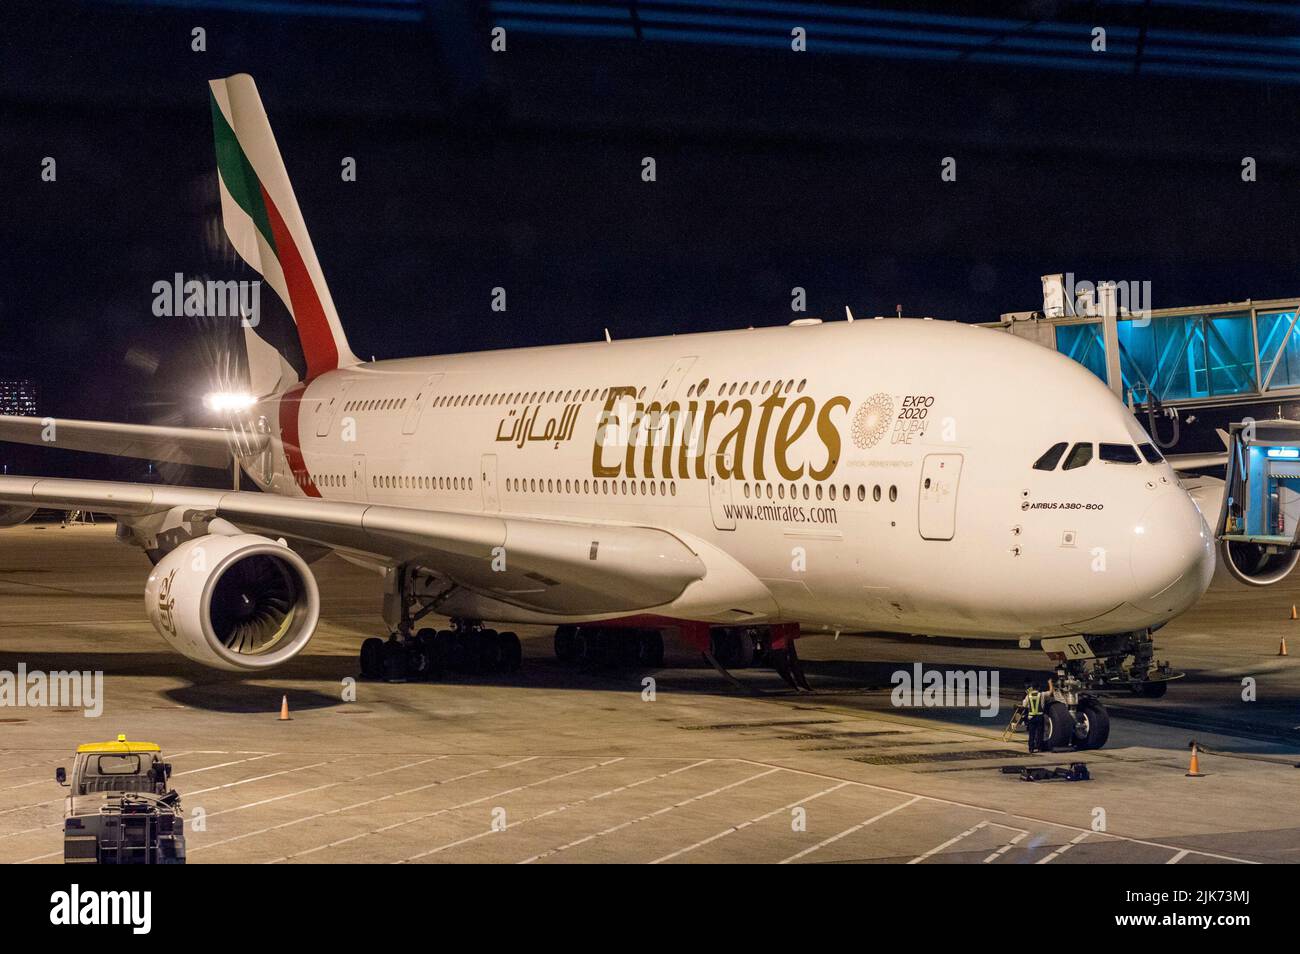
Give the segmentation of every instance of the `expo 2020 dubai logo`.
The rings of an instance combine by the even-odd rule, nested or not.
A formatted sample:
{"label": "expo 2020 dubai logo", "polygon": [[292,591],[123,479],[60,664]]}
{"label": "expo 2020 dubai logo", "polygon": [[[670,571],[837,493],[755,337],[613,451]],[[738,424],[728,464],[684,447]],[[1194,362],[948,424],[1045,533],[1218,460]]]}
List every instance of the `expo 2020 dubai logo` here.
{"label": "expo 2020 dubai logo", "polygon": [[888,431],[893,413],[893,402],[891,397],[883,392],[878,392],[865,400],[858,409],[853,422],[852,435],[855,446],[864,450],[874,446]]}

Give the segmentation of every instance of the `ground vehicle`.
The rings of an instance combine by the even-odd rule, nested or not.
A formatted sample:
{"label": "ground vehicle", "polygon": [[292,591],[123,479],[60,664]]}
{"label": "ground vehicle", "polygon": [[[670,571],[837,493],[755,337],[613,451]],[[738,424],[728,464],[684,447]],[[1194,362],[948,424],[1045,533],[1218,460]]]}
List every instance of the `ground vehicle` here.
{"label": "ground vehicle", "polygon": [[56,781],[72,789],[66,801],[64,832],[64,863],[93,864],[183,864],[185,860],[184,821],[178,792],[167,788],[172,766],[162,759],[160,747],[155,743],[129,742],[123,734],[114,741],[79,745],[70,783],[65,768],[56,769]]}

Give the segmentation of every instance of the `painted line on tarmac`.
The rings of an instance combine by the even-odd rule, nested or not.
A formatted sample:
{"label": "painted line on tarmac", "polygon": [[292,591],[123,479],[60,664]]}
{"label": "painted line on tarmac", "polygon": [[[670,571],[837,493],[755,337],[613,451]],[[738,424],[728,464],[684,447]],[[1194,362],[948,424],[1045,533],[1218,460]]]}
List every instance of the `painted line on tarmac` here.
{"label": "painted line on tarmac", "polygon": [[[56,804],[64,800],[65,796],[60,797],[46,801],[0,810],[0,816],[25,809],[45,807]],[[253,758],[238,760],[179,773],[175,776],[192,774],[210,769],[229,766],[268,757],[277,753],[267,753]],[[32,832],[54,827],[61,827],[63,823],[61,819],[58,823],[48,824],[0,835],[0,840]],[[191,795],[214,790],[210,788],[187,794]],[[251,779],[247,781],[253,781],[258,779]],[[261,776],[265,778],[272,776]]]}
{"label": "painted line on tarmac", "polygon": [[1051,862],[1062,855],[1072,847],[1078,844],[1087,838],[1092,833],[1085,831],[1078,835],[1069,842],[1061,846],[1057,849],[1043,858],[1038,860],[1035,864],[1046,864]]}
{"label": "painted line on tarmac", "polygon": [[780,861],[779,864],[786,864],[802,858],[863,829],[888,816],[922,800],[925,796],[915,796],[908,801],[897,805],[839,833]]}
{"label": "painted line on tarmac", "polygon": [[[618,757],[528,783],[445,808],[413,817],[404,821],[370,830],[273,860],[266,863],[277,863],[331,848],[369,836],[382,833],[478,804],[488,800],[510,794],[622,761],[625,757]],[[529,758],[520,760],[520,762],[533,760]]]}
{"label": "painted line on tarmac", "polygon": [[216,791],[221,791],[243,785],[308,770],[358,756],[353,754],[333,759],[329,759],[303,766],[281,770],[263,775],[238,780],[217,785],[187,793],[183,793],[183,797],[191,797]]}
{"label": "painted line on tarmac", "polygon": [[[496,771],[501,768],[507,768],[525,762],[529,762],[538,756],[531,756],[527,758],[505,763],[500,766],[492,766],[488,768],[481,768],[476,771],[450,777],[450,779],[439,779],[403,792],[392,792],[388,794],[366,799],[362,802],[356,802],[326,811],[316,811],[309,815],[305,815],[264,828],[259,829],[255,832],[249,832],[205,845],[200,845],[193,850],[197,851],[206,847],[214,847],[227,844],[227,842],[237,841],[260,834],[271,832],[277,832],[282,828],[288,828],[314,819],[327,818],[331,815],[336,815],[378,802],[384,802],[388,799],[428,789],[437,788],[438,785],[447,785],[465,779],[471,779],[475,776]],[[390,772],[395,772],[402,768],[409,768],[409,766],[399,766],[395,768],[388,768],[381,772],[377,772],[372,776],[359,776],[363,779],[376,776],[385,775]],[[452,755],[440,755],[435,759],[426,759],[426,762],[433,762],[438,759],[451,759]],[[303,793],[297,794],[305,794],[313,789],[305,789]],[[411,767],[422,763],[412,762]],[[330,782],[330,784],[341,784],[341,782]]]}
{"label": "painted line on tarmac", "polygon": [[663,856],[654,860],[649,864],[659,864],[697,849],[729,835],[766,820],[776,815],[793,809],[828,794],[846,787],[849,782],[842,782],[811,795],[726,829],[712,836]]}
{"label": "painted line on tarmac", "polygon": [[595,833],[521,862],[528,863],[614,833],[631,826],[655,818],[673,810],[738,787],[783,770],[779,766],[728,784],[707,792],[693,796],[652,812]]}
{"label": "painted line on tarmac", "polygon": [[[235,781],[187,793],[185,797],[190,797],[215,791],[219,791],[245,784],[264,780],[318,767],[322,765],[331,764],[345,759],[359,757],[355,755],[348,755],[335,759],[327,760],[296,768],[283,770],[263,775]],[[62,827],[64,822],[61,818],[59,821],[15,832],[0,835],[0,839],[18,836],[24,834]],[[52,855],[44,855],[37,858],[48,857]]]}
{"label": "painted line on tarmac", "polygon": [[[849,779],[849,783],[866,788],[902,796],[910,795],[940,804],[970,809],[1012,819],[1024,820],[1082,833],[1099,835],[1149,847],[1155,847],[1174,852],[1182,850],[1179,846],[1116,834],[1112,832],[1096,832],[1078,826],[1047,819],[1011,812],[1004,809],[961,802],[936,796],[919,794],[902,789]],[[1219,860],[1243,864],[1261,864],[1257,861],[1196,849],[1184,849],[1191,853]],[[845,780],[836,776],[804,769],[782,766],[788,771],[828,780]],[[760,760],[745,758],[735,760],[758,766],[769,764]]]}
{"label": "painted line on tarmac", "polygon": [[[633,788],[669,777],[712,762],[712,759],[703,759],[692,764],[622,785],[601,793],[558,806],[538,814],[507,825],[506,830],[511,830],[529,822],[559,814],[588,803],[626,791]],[[394,863],[407,863],[501,832],[496,829],[490,829],[414,855]]]}
{"label": "painted line on tarmac", "polygon": [[978,823],[974,826],[946,841],[911,859],[907,864],[918,864],[979,831],[987,827],[990,823],[986,820]]}
{"label": "painted line on tarmac", "polygon": [[984,859],[983,863],[987,864],[992,863],[1005,854],[1018,843],[1029,835],[1029,830],[1011,828],[1011,826],[1007,826],[996,823],[990,823],[995,826],[1006,828],[1019,832],[1018,834]]}
{"label": "painted line on tarmac", "polygon": [[[174,777],[179,777],[196,774],[211,770],[268,758],[276,755],[280,753],[273,752],[254,755],[249,757],[192,769],[179,773],[175,773]],[[226,754],[224,753],[213,753],[216,754]]]}

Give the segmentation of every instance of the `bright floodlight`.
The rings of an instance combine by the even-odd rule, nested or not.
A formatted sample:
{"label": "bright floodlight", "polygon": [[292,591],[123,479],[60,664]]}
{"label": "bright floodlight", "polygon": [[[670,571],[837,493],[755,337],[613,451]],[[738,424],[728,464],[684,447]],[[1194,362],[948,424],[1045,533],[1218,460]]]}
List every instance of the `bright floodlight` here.
{"label": "bright floodlight", "polygon": [[209,409],[219,412],[235,412],[247,410],[257,404],[257,398],[251,394],[236,392],[215,392],[205,395],[204,402]]}

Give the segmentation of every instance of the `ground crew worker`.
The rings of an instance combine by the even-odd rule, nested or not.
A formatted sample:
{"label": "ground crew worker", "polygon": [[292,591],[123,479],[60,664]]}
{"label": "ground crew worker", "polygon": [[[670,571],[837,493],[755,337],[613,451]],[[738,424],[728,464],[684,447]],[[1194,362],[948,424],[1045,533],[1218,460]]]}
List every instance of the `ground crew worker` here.
{"label": "ground crew worker", "polygon": [[1021,705],[1026,714],[1028,733],[1028,750],[1031,755],[1042,749],[1045,704],[1044,693],[1040,692],[1031,680],[1025,680],[1026,693]]}

